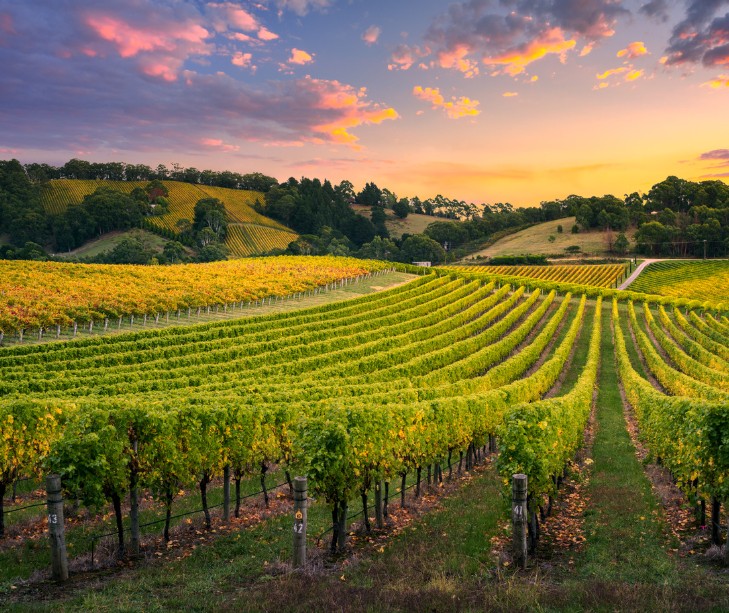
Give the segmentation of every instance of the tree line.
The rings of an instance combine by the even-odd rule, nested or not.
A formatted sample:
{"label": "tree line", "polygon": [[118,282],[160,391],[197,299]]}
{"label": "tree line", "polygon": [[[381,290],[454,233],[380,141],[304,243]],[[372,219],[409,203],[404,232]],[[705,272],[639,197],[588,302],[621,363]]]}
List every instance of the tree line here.
{"label": "tree line", "polygon": [[[637,227],[636,249],[640,254],[711,257],[729,254],[729,186],[719,180],[694,182],[671,176],[651,188],[645,195],[634,192],[622,198],[612,195],[586,197],[572,194],[563,199],[543,201],[538,206],[514,208],[510,203],[474,204],[438,195],[434,198],[402,197],[369,181],[358,193],[347,179],[334,186],[329,180],[290,178],[282,183],[261,173],[199,171],[194,168],[136,165],[119,162],[95,163],[74,159],[59,167],[35,163],[23,165],[16,160],[0,161],[0,235],[6,235],[12,245],[0,247],[0,257],[43,258],[45,250],[68,251],[105,232],[141,226],[161,232],[143,221],[147,216],[166,213],[169,204],[163,180],[174,180],[262,192],[264,198],[255,205],[257,211],[279,221],[302,235],[287,248],[272,253],[350,255],[407,262],[420,261],[442,262],[449,256],[457,259],[497,233],[547,221],[576,217],[571,232],[599,230],[622,233],[629,227]],[[165,237],[179,243],[163,261],[174,262],[190,256],[188,249],[202,250],[205,261],[226,257],[224,244],[227,220],[222,202],[206,198],[198,215],[178,227],[179,233]],[[149,181],[127,194],[103,187],[57,216],[44,211],[40,195],[47,181],[58,178]],[[423,234],[391,237],[385,223],[388,216],[404,219],[413,212],[443,218],[430,224]],[[627,242],[619,234],[614,246],[620,252],[627,250]],[[352,209],[353,203],[369,207],[369,211]]]}

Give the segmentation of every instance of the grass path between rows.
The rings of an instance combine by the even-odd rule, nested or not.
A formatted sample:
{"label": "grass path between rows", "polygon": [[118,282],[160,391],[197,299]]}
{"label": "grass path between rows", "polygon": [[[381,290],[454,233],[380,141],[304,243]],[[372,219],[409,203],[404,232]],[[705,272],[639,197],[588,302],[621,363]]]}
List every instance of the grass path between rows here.
{"label": "grass path between rows", "polygon": [[581,576],[603,580],[666,584],[676,581],[676,568],[666,552],[667,538],[665,521],[660,507],[651,490],[651,486],[637,457],[627,430],[618,381],[611,335],[610,317],[607,303],[603,310],[602,361],[596,407],[597,430],[592,451],[593,467],[590,486],[588,490],[591,503],[585,516],[588,543],[580,569]]}

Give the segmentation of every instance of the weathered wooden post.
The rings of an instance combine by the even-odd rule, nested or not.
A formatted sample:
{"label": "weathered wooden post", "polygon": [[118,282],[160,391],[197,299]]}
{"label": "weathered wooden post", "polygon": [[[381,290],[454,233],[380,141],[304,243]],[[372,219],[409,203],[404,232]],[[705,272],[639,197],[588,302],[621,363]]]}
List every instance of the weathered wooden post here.
{"label": "weathered wooden post", "polygon": [[721,503],[717,498],[713,497],[712,499],[711,528],[711,543],[714,545],[721,545],[721,528],[720,519]]}
{"label": "weathered wooden post", "polygon": [[527,508],[527,476],[523,474],[514,474],[512,478],[512,514],[513,536],[513,550],[514,564],[526,569],[527,561],[527,521],[528,517]]}
{"label": "weathered wooden post", "polygon": [[134,455],[130,464],[130,486],[129,490],[130,510],[130,531],[131,535],[130,544],[130,552],[134,557],[140,554],[139,508],[138,473],[138,441],[135,434],[132,438],[132,450]]}
{"label": "weathered wooden post", "polygon": [[230,466],[226,464],[224,467],[223,476],[223,492],[224,496],[223,505],[223,521],[227,523],[230,519]]}
{"label": "weathered wooden post", "polygon": [[296,476],[294,479],[294,514],[293,537],[293,568],[300,568],[304,567],[306,563],[306,543],[307,521],[307,476]]}
{"label": "weathered wooden post", "polygon": [[52,579],[59,582],[67,580],[69,576],[64,529],[63,501],[60,475],[48,475],[46,481],[49,535],[52,555]]}

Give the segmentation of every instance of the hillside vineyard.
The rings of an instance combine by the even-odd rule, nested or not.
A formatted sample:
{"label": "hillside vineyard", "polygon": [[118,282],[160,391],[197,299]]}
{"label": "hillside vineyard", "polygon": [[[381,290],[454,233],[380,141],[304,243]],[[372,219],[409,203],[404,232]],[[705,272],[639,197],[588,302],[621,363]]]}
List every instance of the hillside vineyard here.
{"label": "hillside vineyard", "polygon": [[[336,508],[358,493],[431,464],[445,465],[453,455],[481,446],[494,435],[502,442],[500,466],[505,479],[515,472],[528,473],[535,497],[553,494],[554,481],[582,441],[600,361],[617,359],[621,379],[649,446],[676,475],[679,485],[696,496],[723,501],[728,499],[729,454],[724,439],[729,418],[729,325],[721,313],[680,312],[667,305],[595,300],[580,296],[468,278],[431,274],[389,291],[302,311],[190,327],[0,351],[0,473],[5,487],[20,475],[42,474],[48,466],[64,475],[67,487],[89,505],[125,495],[133,484],[170,503],[179,488],[229,472],[237,477],[274,463],[309,475],[311,489]],[[580,378],[572,389],[560,389],[558,381],[580,337],[590,343]],[[90,471],[73,460],[81,454],[98,459]],[[603,329],[613,330],[615,350],[605,348]]]}

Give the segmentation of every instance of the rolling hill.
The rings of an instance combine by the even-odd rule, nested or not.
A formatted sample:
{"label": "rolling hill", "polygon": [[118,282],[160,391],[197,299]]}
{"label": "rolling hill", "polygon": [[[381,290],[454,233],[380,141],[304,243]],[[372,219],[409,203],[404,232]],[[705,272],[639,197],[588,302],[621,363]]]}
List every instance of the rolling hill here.
{"label": "rolling hill", "polygon": [[[253,206],[256,200],[263,199],[263,194],[259,192],[198,185],[174,181],[163,181],[169,192],[170,211],[164,215],[146,218],[152,225],[177,233],[178,229],[176,224],[182,219],[192,220],[194,216],[194,207],[197,201],[203,198],[218,198],[224,203],[229,219],[229,230],[226,244],[234,256],[248,256],[264,253],[275,248],[284,248],[299,235],[272,219],[255,212]],[[136,187],[144,187],[147,182],[61,179],[50,181],[42,195],[42,203],[47,212],[58,213],[63,211],[71,204],[80,203],[86,195],[93,193],[97,188],[102,186],[129,193]]]}
{"label": "rolling hill", "polygon": [[[587,232],[582,230],[576,234],[571,234],[571,229],[575,222],[574,216],[535,225],[510,235],[506,236],[487,248],[473,254],[470,258],[530,254],[565,254],[565,248],[574,245],[579,246],[581,255],[598,256],[603,257],[609,255],[606,243],[605,232],[595,230]],[[629,229],[625,233],[630,243],[629,252],[633,250],[635,229]],[[557,228],[561,225],[564,230],[560,233]],[[617,237],[618,232],[613,232],[613,239]],[[550,236],[555,239],[550,241]]]}

